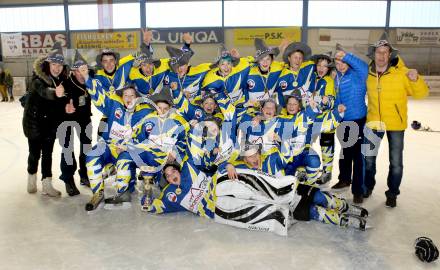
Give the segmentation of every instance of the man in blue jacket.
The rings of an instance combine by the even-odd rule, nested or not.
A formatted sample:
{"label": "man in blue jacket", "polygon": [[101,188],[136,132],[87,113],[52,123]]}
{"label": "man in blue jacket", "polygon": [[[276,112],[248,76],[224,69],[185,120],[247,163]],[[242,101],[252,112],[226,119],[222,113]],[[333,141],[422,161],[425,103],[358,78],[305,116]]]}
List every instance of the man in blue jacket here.
{"label": "man in blue jacket", "polygon": [[348,188],[352,183],[353,203],[363,203],[363,185],[364,181],[363,172],[363,157],[361,151],[361,145],[364,137],[363,132],[366,120],[367,107],[365,102],[366,90],[366,81],[368,74],[368,67],[367,63],[351,53],[347,53],[338,43],[336,47],[335,61],[337,72],[335,80],[335,86],[337,98],[336,103],[345,105],[346,109],[343,121],[338,129],[338,137],[340,141],[342,150],[342,155],[339,160],[339,182],[331,188],[336,189]]}

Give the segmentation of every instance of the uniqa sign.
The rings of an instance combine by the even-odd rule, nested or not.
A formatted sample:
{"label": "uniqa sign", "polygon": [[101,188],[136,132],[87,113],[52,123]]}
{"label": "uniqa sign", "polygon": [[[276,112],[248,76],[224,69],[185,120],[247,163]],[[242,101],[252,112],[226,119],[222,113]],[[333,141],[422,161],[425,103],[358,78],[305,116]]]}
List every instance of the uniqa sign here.
{"label": "uniqa sign", "polygon": [[158,29],[152,30],[153,34],[152,43],[161,44],[179,44],[183,43],[183,35],[188,32],[191,36],[194,44],[207,44],[224,43],[224,31],[220,28],[191,28],[186,30],[178,29]]}

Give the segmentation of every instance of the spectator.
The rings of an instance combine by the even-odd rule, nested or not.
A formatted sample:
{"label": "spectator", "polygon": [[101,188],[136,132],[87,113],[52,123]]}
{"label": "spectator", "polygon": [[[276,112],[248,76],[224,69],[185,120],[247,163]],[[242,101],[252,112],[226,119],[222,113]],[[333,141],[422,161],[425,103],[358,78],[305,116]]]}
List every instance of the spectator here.
{"label": "spectator", "polygon": [[80,193],[75,184],[74,175],[77,168],[77,164],[73,149],[73,130],[75,127],[80,143],[79,166],[80,184],[90,186],[85,163],[85,155],[91,148],[92,129],[91,122],[91,99],[86,87],[84,79],[78,70],[79,67],[87,64],[83,57],[76,51],[73,64],[71,67],[72,72],[64,84],[66,96],[65,99],[65,105],[66,113],[64,119],[66,121],[75,121],[75,126],[68,125],[65,133],[61,135],[65,135],[65,139],[59,141],[63,149],[61,156],[61,174],[60,179],[64,181],[66,186],[66,191],[70,197]]}
{"label": "spectator", "polygon": [[335,80],[336,98],[336,103],[345,105],[346,109],[344,117],[338,130],[338,138],[342,139],[341,144],[343,157],[339,159],[339,182],[331,188],[336,189],[341,189],[352,185],[353,203],[363,203],[363,175],[364,171],[363,158],[361,150],[361,145],[363,141],[363,130],[365,125],[367,109],[365,101],[366,89],[366,81],[368,74],[368,65],[358,57],[351,53],[346,53],[344,49],[338,44],[336,47],[335,61],[337,72]]}
{"label": "spectator", "polygon": [[407,126],[407,96],[412,96],[415,98],[425,98],[428,94],[428,88],[422,77],[418,73],[416,69],[408,69],[398,55],[398,52],[389,42],[385,32],[375,44],[369,46],[368,55],[372,60],[369,66],[369,72],[367,81],[368,103],[366,138],[369,148],[364,152],[365,156],[365,179],[366,193],[364,197],[369,197],[372,193],[376,182],[375,178],[376,170],[376,159],[381,141],[386,133],[389,144],[389,171],[387,181],[388,189],[385,193],[387,207],[396,207],[396,199],[400,192],[399,188],[401,183],[403,172],[403,161],[404,133]]}
{"label": "spectator", "polygon": [[8,100],[8,92],[10,97],[8,101],[14,101],[14,98],[12,93],[13,81],[13,80],[12,76],[9,71],[5,69],[4,64],[3,62],[0,62],[0,90],[2,97],[2,101],[0,102],[7,102]]}
{"label": "spectator", "polygon": [[42,156],[41,168],[42,174],[42,193],[52,197],[60,197],[62,193],[52,187],[52,154],[60,115],[63,115],[64,109],[64,105],[61,101],[60,97],[64,96],[64,89],[62,85],[67,76],[66,66],[64,64],[64,57],[62,52],[61,43],[54,43],[54,51],[50,53],[47,57],[39,58],[34,62],[34,72],[27,101],[25,106],[23,118],[23,127],[24,133],[28,140],[29,151],[27,172],[28,170],[28,182],[27,189],[28,193],[33,193],[37,192],[36,177],[40,156]]}

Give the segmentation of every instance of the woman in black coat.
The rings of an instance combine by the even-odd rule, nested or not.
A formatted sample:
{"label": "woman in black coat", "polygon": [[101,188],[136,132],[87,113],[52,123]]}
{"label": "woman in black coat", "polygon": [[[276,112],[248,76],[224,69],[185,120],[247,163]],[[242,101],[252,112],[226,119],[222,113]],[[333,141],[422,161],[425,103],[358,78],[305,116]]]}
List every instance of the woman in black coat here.
{"label": "woman in black coat", "polygon": [[61,192],[53,188],[52,183],[52,154],[58,126],[64,113],[65,109],[63,99],[64,93],[64,89],[62,85],[67,76],[67,66],[64,65],[64,58],[62,51],[61,44],[57,43],[54,46],[54,51],[46,57],[37,59],[34,64],[34,71],[24,111],[23,120],[23,131],[28,140],[29,151],[27,171],[28,171],[28,182],[27,189],[28,193],[34,193],[37,191],[36,178],[40,156],[42,156],[41,166],[42,180],[42,193],[52,197],[57,197],[61,196]]}

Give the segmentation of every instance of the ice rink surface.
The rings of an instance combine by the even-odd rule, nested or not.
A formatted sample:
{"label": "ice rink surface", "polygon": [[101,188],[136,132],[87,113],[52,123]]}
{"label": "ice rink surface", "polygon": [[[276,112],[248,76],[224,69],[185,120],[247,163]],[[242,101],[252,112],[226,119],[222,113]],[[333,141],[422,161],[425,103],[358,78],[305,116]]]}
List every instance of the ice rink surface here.
{"label": "ice rink surface", "polygon": [[[405,134],[404,175],[396,209],[385,208],[386,177],[388,172],[388,146],[385,138],[381,146],[378,161],[377,185],[372,196],[362,204],[370,211],[369,223],[373,228],[363,232],[319,223],[314,221],[298,223],[291,227],[288,237],[281,237],[271,233],[253,232],[223,225],[186,213],[157,216],[141,212],[136,201],[130,209],[112,211],[101,209],[90,215],[84,209],[85,203],[90,199],[91,191],[84,187],[80,187],[81,195],[73,197],[66,196],[63,182],[58,179],[59,174],[60,148],[57,141],[54,152],[53,171],[55,187],[64,192],[61,198],[49,198],[41,195],[41,182],[38,183],[38,193],[29,195],[26,191],[27,175],[26,169],[27,151],[27,141],[22,132],[21,120],[23,110],[19,103],[0,103],[0,177],[1,183],[0,202],[0,269],[60,269],[206,269],[375,269],[440,269],[440,261],[429,264],[420,262],[414,254],[414,240],[420,236],[430,237],[440,248],[440,133],[423,133],[408,129]],[[421,101],[409,101],[409,121],[418,120],[434,129],[440,130],[440,98],[432,98]],[[331,185],[337,181],[338,167],[336,162]],[[348,191],[343,194],[352,201],[352,194]],[[99,117],[99,112],[94,112],[94,124]]]}

